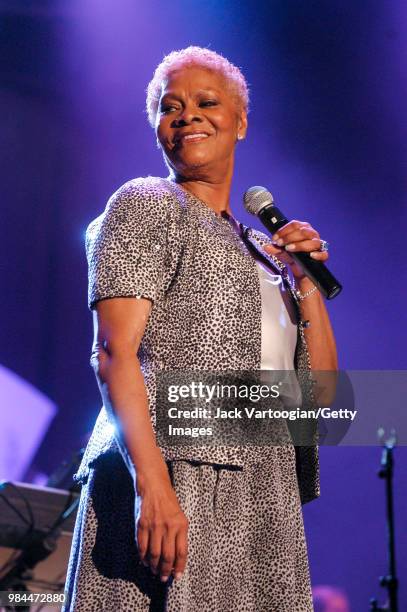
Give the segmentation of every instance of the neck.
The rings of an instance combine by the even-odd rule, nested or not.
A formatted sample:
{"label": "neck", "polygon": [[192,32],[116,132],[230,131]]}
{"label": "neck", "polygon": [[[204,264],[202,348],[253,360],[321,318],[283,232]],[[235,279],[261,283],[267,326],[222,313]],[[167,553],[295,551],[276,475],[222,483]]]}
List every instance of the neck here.
{"label": "neck", "polygon": [[232,169],[226,173],[220,176],[207,176],[203,173],[198,176],[190,176],[184,175],[175,171],[171,171],[171,177],[175,182],[180,184],[193,195],[204,202],[207,206],[211,208],[218,214],[225,212],[231,215],[230,202],[230,195],[232,176]]}

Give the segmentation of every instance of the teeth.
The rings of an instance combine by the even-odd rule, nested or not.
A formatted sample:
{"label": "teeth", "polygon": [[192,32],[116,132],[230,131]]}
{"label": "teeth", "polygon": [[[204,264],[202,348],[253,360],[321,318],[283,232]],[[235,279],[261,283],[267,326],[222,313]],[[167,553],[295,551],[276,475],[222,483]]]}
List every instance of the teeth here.
{"label": "teeth", "polygon": [[184,140],[191,139],[200,138],[204,137],[204,138],[208,137],[208,135],[203,133],[196,133],[198,134],[193,134],[184,136],[183,138]]}

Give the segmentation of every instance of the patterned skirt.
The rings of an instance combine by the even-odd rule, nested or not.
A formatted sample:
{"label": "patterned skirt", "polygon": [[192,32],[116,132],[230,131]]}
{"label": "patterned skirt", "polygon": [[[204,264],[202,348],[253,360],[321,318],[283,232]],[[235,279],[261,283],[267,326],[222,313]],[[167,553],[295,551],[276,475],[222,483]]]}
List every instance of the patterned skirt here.
{"label": "patterned skirt", "polygon": [[75,612],[313,612],[306,542],[295,468],[295,452],[292,446],[264,448],[261,457],[240,467],[179,460],[167,462],[169,473],[180,504],[189,521],[187,566],[182,578],[163,583],[139,562],[136,542],[134,512],[135,503],[133,482],[120,454],[109,453],[99,457],[82,487],[65,588],[70,602],[62,610]]}

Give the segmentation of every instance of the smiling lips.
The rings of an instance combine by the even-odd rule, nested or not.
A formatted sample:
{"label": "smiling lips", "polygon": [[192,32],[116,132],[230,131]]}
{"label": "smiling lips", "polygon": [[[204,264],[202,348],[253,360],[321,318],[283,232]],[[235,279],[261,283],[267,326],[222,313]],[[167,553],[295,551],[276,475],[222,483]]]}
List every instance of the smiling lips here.
{"label": "smiling lips", "polygon": [[182,135],[176,139],[176,144],[178,145],[182,142],[193,142],[200,141],[204,139],[209,137],[209,134],[202,132],[195,132],[197,133],[193,133]]}

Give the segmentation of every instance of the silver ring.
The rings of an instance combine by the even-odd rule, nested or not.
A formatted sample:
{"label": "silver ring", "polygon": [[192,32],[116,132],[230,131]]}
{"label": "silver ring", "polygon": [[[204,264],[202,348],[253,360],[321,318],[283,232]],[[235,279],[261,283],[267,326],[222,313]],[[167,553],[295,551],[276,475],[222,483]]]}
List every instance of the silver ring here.
{"label": "silver ring", "polygon": [[319,250],[320,252],[324,252],[328,251],[329,247],[329,243],[327,241],[320,239],[320,246]]}

